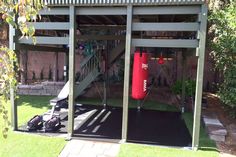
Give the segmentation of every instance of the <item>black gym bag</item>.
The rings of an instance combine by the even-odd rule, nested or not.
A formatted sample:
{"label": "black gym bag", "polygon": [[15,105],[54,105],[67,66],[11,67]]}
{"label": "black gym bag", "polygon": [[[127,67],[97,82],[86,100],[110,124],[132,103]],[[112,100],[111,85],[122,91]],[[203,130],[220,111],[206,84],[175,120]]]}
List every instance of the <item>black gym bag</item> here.
{"label": "black gym bag", "polygon": [[45,123],[45,132],[54,132],[60,129],[61,127],[60,117],[55,116],[53,117],[47,121]]}
{"label": "black gym bag", "polygon": [[42,129],[43,125],[43,117],[39,115],[34,116],[31,120],[30,118],[30,121],[27,122],[27,129],[30,131],[34,131],[40,129]]}

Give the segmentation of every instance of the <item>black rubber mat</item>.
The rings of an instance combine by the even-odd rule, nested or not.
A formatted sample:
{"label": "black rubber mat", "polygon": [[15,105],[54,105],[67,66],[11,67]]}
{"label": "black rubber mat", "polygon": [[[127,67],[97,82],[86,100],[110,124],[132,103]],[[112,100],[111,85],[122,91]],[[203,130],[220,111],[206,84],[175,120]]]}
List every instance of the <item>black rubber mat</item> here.
{"label": "black rubber mat", "polygon": [[[181,113],[177,112],[169,112],[149,110],[145,110],[137,111],[137,109],[129,109],[128,128],[128,141],[130,142],[152,144],[158,145],[173,146],[180,146],[182,147],[191,145],[191,136],[186,126],[184,121],[181,117]],[[75,135],[81,137],[87,137],[115,139],[121,139],[122,115],[122,108],[114,107],[108,107],[105,109],[102,107],[90,105],[84,105],[83,108],[86,108],[87,111],[95,109],[97,110],[94,115],[89,118],[79,129],[75,130]]]}
{"label": "black rubber mat", "polygon": [[186,126],[184,121],[181,117],[181,113],[177,112],[169,112],[159,111],[147,110],[143,110],[140,112],[136,112],[138,111],[134,109],[130,109],[129,111],[128,136],[128,141],[133,142],[152,144],[171,146],[180,146],[182,147],[187,146],[191,146],[191,136]]}
{"label": "black rubber mat", "polygon": [[[181,146],[179,147],[191,146],[191,136],[186,126],[184,121],[181,117],[181,113],[177,112],[168,112],[142,109],[141,111],[137,111],[137,109],[129,109],[128,126],[128,142],[140,143],[149,144],[171,146]],[[103,106],[87,105],[76,106],[75,119],[75,125],[74,135],[77,137],[91,138],[114,139],[121,139],[122,125],[122,108],[109,106],[105,108]],[[44,132],[44,129],[35,131],[35,133],[51,136],[56,136],[61,133],[67,133],[67,125],[68,119],[67,112],[60,113],[62,127],[58,132],[52,133]],[[27,131],[25,124],[20,130]]]}

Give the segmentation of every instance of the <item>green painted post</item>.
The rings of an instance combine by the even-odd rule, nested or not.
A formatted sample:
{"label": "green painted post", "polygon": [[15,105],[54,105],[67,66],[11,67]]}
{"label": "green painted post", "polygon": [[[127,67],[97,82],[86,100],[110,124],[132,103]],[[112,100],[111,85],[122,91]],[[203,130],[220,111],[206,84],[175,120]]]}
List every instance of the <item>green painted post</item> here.
{"label": "green painted post", "polygon": [[[10,88],[10,95],[11,111],[11,125],[13,129],[13,130],[17,130],[18,128],[18,124],[17,109],[17,105],[15,97],[15,92],[12,86]],[[11,50],[15,50],[14,36],[16,35],[16,32],[14,28],[10,25],[9,26],[9,47]]]}
{"label": "green painted post", "polygon": [[200,26],[200,30],[198,31],[198,35],[200,39],[199,44],[199,48],[197,49],[198,53],[198,61],[197,72],[196,87],[195,102],[194,113],[193,132],[192,148],[193,150],[197,150],[199,146],[199,142],[200,126],[201,109],[202,97],[203,79],[204,68],[205,50],[206,35],[207,25],[207,6],[205,3],[201,8],[201,13],[199,14]]}
{"label": "green painted post", "polygon": [[69,90],[69,97],[68,101],[69,105],[68,118],[68,139],[69,139],[73,136],[74,128],[74,112],[75,94],[75,46],[76,38],[75,40],[76,28],[76,21],[75,10],[75,6],[71,5],[70,8],[70,19],[69,42]]}
{"label": "green painted post", "polygon": [[127,137],[128,119],[128,113],[129,95],[129,91],[130,67],[130,58],[131,50],[132,32],[132,19],[133,9],[132,5],[128,5],[127,8],[127,18],[126,35],[126,39],[125,56],[125,63],[124,80],[123,98],[123,110],[122,127],[122,140],[125,141],[126,141]]}

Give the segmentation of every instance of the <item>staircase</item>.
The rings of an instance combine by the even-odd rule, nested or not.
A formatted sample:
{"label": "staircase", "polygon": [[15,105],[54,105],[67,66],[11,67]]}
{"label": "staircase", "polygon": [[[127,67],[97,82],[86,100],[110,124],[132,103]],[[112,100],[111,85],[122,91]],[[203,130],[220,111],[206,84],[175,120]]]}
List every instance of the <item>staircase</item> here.
{"label": "staircase", "polygon": [[[100,64],[102,60],[100,51],[97,53],[93,54],[86,57],[80,65],[81,71],[79,78],[79,82],[80,82],[77,86],[76,84],[75,93],[75,97],[77,97],[83,94],[85,90],[85,89],[89,88],[91,83],[96,80],[96,78],[102,74],[101,70],[101,66]],[[115,61],[119,58],[124,54],[125,46],[125,42],[123,41],[121,41],[117,46],[113,48],[111,52],[109,52],[108,57],[108,67],[109,67],[116,62]]]}
{"label": "staircase", "polygon": [[125,48],[125,42],[123,39],[117,46],[112,49],[112,50],[108,55],[108,67],[110,67],[113,63],[114,65],[114,62],[118,59],[124,54]]}

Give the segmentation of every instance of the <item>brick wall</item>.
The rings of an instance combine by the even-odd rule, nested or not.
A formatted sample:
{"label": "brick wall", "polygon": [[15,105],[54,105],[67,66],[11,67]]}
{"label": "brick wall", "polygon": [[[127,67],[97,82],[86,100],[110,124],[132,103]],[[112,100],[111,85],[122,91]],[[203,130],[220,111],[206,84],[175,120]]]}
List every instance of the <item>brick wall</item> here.
{"label": "brick wall", "polygon": [[20,95],[38,95],[53,96],[57,96],[63,87],[65,83],[63,82],[52,82],[46,81],[38,84],[28,85],[19,85],[18,88],[17,93]]}

